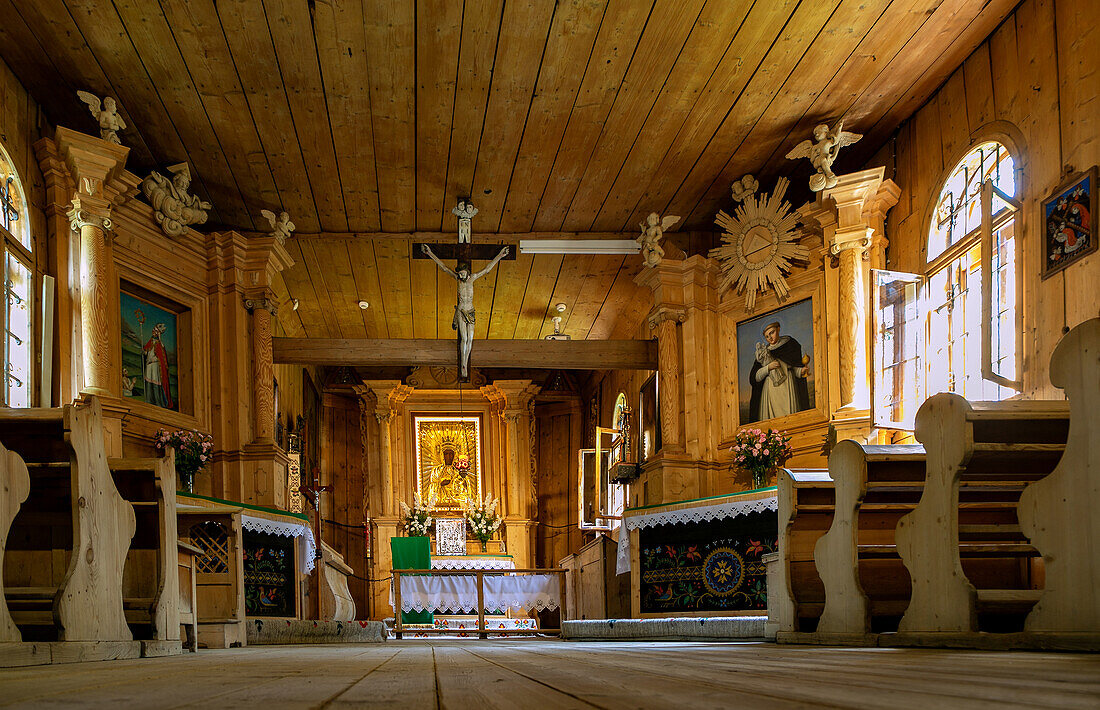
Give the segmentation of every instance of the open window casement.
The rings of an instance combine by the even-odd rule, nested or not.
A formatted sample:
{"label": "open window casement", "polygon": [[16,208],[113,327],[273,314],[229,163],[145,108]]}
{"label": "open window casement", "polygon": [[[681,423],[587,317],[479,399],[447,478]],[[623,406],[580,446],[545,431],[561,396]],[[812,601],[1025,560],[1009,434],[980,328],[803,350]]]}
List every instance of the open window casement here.
{"label": "open window casement", "polygon": [[1022,331],[1022,312],[1017,303],[1016,248],[1017,216],[1021,203],[997,187],[992,181],[987,179],[982,184],[981,263],[983,276],[982,288],[982,378],[1016,391],[1022,390],[1019,335]]}
{"label": "open window casement", "polygon": [[578,498],[579,504],[579,528],[583,530],[611,532],[613,522],[603,515],[605,493],[609,478],[610,450],[578,449],[579,465]]}
{"label": "open window casement", "polygon": [[923,399],[924,309],[921,302],[923,279],[920,275],[883,270],[871,270],[873,321],[873,425],[878,428],[888,428],[912,430],[915,413]]}

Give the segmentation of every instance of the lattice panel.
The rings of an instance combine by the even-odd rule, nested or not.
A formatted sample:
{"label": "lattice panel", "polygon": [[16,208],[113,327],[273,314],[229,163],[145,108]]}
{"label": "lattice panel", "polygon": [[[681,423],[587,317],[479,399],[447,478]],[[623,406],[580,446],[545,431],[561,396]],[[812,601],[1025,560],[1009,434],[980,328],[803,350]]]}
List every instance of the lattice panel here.
{"label": "lattice panel", "polygon": [[221,524],[214,522],[208,522],[195,525],[191,529],[191,537],[192,543],[204,551],[204,555],[197,560],[197,573],[229,573],[229,535]]}

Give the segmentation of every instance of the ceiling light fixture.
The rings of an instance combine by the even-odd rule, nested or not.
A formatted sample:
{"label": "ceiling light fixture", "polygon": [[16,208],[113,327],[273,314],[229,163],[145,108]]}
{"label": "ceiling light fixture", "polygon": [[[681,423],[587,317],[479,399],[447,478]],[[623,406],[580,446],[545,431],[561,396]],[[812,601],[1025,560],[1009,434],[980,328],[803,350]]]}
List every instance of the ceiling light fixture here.
{"label": "ceiling light fixture", "polygon": [[603,239],[572,240],[568,239],[520,239],[519,244],[519,253],[536,254],[636,254],[640,252],[640,247],[634,239],[615,240]]}
{"label": "ceiling light fixture", "polygon": [[369,305],[368,301],[363,300],[358,301],[358,303],[360,309],[364,310],[368,309]]}
{"label": "ceiling light fixture", "polygon": [[561,332],[561,321],[564,319],[562,315],[567,308],[566,303],[557,303],[554,307],[558,314],[551,319],[554,324],[554,333],[545,336],[545,339],[552,340],[570,340],[570,336]]}

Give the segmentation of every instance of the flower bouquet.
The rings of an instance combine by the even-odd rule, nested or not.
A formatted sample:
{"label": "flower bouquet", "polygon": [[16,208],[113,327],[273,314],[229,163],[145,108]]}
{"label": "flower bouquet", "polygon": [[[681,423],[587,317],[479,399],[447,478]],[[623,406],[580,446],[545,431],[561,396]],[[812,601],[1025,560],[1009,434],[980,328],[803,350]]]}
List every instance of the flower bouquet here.
{"label": "flower bouquet", "polygon": [[777,430],[744,429],[738,432],[731,450],[734,455],[734,463],[740,468],[752,472],[753,488],[761,488],[766,485],[772,472],[786,463],[792,455],[790,437]]}
{"label": "flower bouquet", "polygon": [[404,520],[404,526],[406,533],[410,536],[428,536],[433,521],[431,510],[437,504],[434,498],[430,499],[425,506],[418,494],[414,494],[414,502],[411,508],[404,502],[400,503]]}
{"label": "flower bouquet", "polygon": [[474,535],[481,543],[482,552],[487,551],[487,542],[501,525],[501,520],[497,512],[498,500],[487,494],[483,501],[472,500],[468,505],[465,516],[467,523]]}
{"label": "flower bouquet", "polygon": [[171,431],[161,428],[155,436],[155,445],[158,450],[163,451],[169,448],[175,448],[175,466],[181,489],[189,492],[193,491],[194,475],[206,466],[212,456],[213,440],[211,435],[191,430],[181,430]]}

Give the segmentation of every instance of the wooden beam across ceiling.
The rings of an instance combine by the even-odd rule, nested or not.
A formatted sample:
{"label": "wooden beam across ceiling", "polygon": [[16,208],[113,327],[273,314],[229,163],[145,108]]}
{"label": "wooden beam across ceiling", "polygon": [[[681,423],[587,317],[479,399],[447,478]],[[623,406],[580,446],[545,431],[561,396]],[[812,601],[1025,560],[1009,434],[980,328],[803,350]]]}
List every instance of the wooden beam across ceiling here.
{"label": "wooden beam across ceiling", "polygon": [[[486,368],[543,368],[592,370],[596,369],[655,370],[657,366],[657,340],[479,340],[474,343],[470,358],[471,366]],[[440,366],[455,365],[457,358],[456,340],[440,339],[336,339],[275,337],[273,341],[273,355],[275,364],[304,364],[361,367],[394,366]]]}

